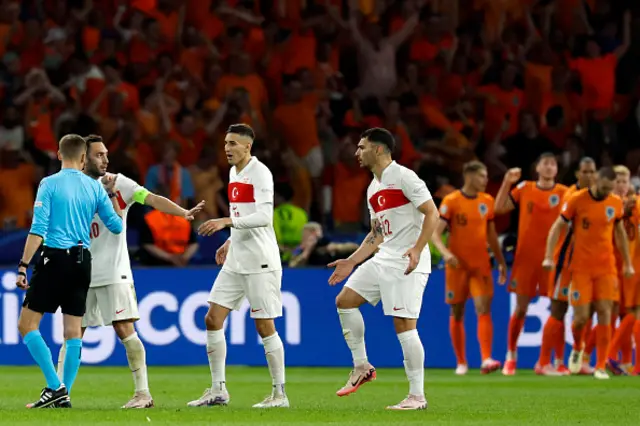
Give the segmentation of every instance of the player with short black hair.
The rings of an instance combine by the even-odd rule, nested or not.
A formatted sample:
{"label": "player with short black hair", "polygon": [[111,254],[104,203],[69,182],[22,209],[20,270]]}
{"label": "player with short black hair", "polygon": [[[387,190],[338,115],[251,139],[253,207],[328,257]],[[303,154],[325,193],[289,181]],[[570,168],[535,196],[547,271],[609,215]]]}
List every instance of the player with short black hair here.
{"label": "player with short black hair", "polygon": [[[97,213],[113,233],[120,233],[123,228],[123,222],[115,200],[110,201],[105,189],[110,190],[108,185],[104,188],[97,181],[90,179],[81,172],[86,160],[86,142],[80,135],[70,134],[60,140],[58,156],[62,163],[61,171],[43,179],[39,185],[34,206],[34,218],[18,269],[17,286],[27,290],[18,326],[21,335],[32,356],[43,372],[47,383],[38,401],[26,406],[30,408],[71,407],[69,395],[79,369],[82,344],[81,322],[86,309],[86,299],[91,280],[90,226],[92,217]],[[57,375],[50,351],[38,329],[44,313],[55,313],[59,307],[63,314],[65,344],[68,348],[61,380]],[[29,263],[42,244],[41,254],[28,286],[26,273]]]}
{"label": "player with short black hair", "polygon": [[[350,277],[337,298],[336,303],[344,337],[352,355],[354,367],[346,384],[336,392],[338,396],[345,396],[357,391],[360,386],[376,378],[376,369],[368,362],[364,338],[364,321],[359,307],[365,303],[375,305],[382,300],[385,315],[392,316],[397,336],[402,348],[406,373],[409,383],[409,396],[399,403],[386,408],[394,410],[416,410],[428,408],[424,392],[424,349],[416,327],[421,308],[423,294],[431,268],[431,258],[428,243],[434,231],[439,215],[426,184],[411,170],[396,163],[391,156],[394,146],[393,136],[385,129],[373,128],[363,133],[356,152],[360,165],[370,170],[374,176],[367,192],[367,197],[372,229],[361,245],[349,258],[338,260],[328,265],[336,268],[329,280],[329,284],[334,285]],[[361,263],[360,267],[351,275],[354,268]]]}
{"label": "player with short black hair", "polygon": [[569,370],[573,373],[578,373],[582,366],[584,331],[590,317],[592,304],[597,314],[598,324],[595,329],[597,354],[594,375],[595,379],[609,379],[606,369],[608,352],[611,339],[611,317],[613,302],[618,297],[616,264],[614,243],[622,255],[624,275],[628,278],[634,275],[627,237],[622,220],[624,214],[623,201],[612,193],[615,183],[615,171],[609,167],[603,167],[598,171],[595,184],[576,193],[563,205],[561,215],[554,223],[549,233],[543,264],[547,269],[552,269],[554,265],[553,250],[563,229],[571,222],[575,237],[575,241],[570,268],[571,272],[570,301],[574,309],[572,329],[574,340],[574,347],[569,358]]}
{"label": "player with short black hair", "polygon": [[210,220],[201,225],[198,231],[201,235],[208,236],[227,227],[231,228],[231,236],[216,253],[216,261],[222,268],[215,280],[209,299],[209,309],[205,317],[207,331],[206,348],[210,367],[212,384],[199,399],[189,402],[188,406],[228,405],[230,398],[226,385],[225,370],[227,348],[224,327],[224,322],[231,310],[238,310],[246,298],[250,305],[250,315],[262,340],[272,382],[272,394],[252,407],[257,408],[289,407],[289,401],[284,389],[285,379],[284,347],[275,327],[274,319],[282,315],[282,298],[281,291],[282,269],[279,250],[273,226],[274,194],[273,176],[269,169],[251,153],[254,137],[253,129],[245,124],[233,124],[227,131],[225,138],[225,153],[231,166],[228,190],[231,217]]}
{"label": "player with short black hair", "polygon": [[[155,405],[149,390],[145,349],[134,328],[134,324],[139,318],[138,308],[126,237],[126,222],[127,214],[131,206],[136,203],[150,206],[161,212],[191,220],[205,206],[203,201],[190,210],[184,209],[170,200],[153,193],[124,175],[107,173],[108,161],[108,151],[100,135],[89,135],[85,137],[87,158],[84,169],[84,174],[95,180],[109,185],[112,189],[112,193],[122,211],[123,221],[123,228],[120,234],[111,233],[99,216],[92,217],[91,230],[92,253],[91,284],[86,297],[86,312],[82,320],[82,336],[88,327],[103,326],[112,326],[125,349],[129,366],[132,372],[135,390],[134,397],[121,408],[149,408]],[[58,359],[58,374],[61,378],[65,369],[67,345],[62,345]]]}

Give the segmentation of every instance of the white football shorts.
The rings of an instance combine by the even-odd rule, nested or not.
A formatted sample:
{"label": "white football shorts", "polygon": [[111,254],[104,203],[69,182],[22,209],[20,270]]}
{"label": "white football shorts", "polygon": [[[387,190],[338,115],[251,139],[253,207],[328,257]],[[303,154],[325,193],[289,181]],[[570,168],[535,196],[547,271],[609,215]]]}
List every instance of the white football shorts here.
{"label": "white football shorts", "polygon": [[134,285],[133,283],[119,283],[109,285],[89,288],[86,304],[86,312],[82,321],[82,327],[105,326],[110,325],[114,322],[128,320],[139,320],[138,305]]}
{"label": "white football shorts", "polygon": [[208,301],[232,310],[238,310],[241,306],[245,296],[250,304],[250,317],[256,319],[266,319],[282,317],[282,301],[281,292],[282,270],[253,274],[239,274],[231,271],[221,270],[215,280]]}
{"label": "white football shorts", "polygon": [[408,275],[404,275],[404,270],[384,266],[370,259],[357,268],[347,281],[345,286],[353,290],[375,307],[382,300],[383,311],[385,315],[395,317],[417,319],[420,314],[423,295],[430,274],[414,272]]}

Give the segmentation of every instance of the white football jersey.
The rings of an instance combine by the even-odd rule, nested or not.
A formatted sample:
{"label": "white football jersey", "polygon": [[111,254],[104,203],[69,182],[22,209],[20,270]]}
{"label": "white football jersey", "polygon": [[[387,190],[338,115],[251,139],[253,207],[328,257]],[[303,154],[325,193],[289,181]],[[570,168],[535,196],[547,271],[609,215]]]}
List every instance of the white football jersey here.
{"label": "white football jersey", "polygon": [[[230,245],[229,251],[222,269],[241,274],[253,274],[278,270],[282,269],[279,250],[273,226],[272,218],[267,226],[243,229],[231,228]],[[255,157],[253,157],[241,172],[237,174],[235,166],[231,168],[228,189],[228,194],[230,206],[230,217],[235,218],[241,218],[255,213],[258,205],[262,208],[267,207],[270,211],[269,217],[273,218],[274,190],[273,176],[269,169]]]}
{"label": "white football jersey", "polygon": [[123,228],[121,233],[116,235],[109,231],[97,214],[93,218],[91,226],[91,240],[92,272],[91,287],[97,287],[121,283],[134,283],[128,250],[126,234],[127,213],[134,202],[133,197],[136,192],[145,189],[134,181],[118,173],[115,187],[117,199],[123,214]]}
{"label": "white football jersey", "polygon": [[[402,256],[415,245],[421,232],[424,215],[416,208],[432,198],[432,197],[425,183],[412,170],[393,162],[383,171],[380,182],[375,176],[366,192],[371,219],[377,219],[382,229],[384,240],[379,246],[379,250],[374,256],[373,260],[393,268],[406,270],[410,261]],[[416,272],[425,273],[431,273],[431,260],[430,251],[428,245],[423,250]]]}

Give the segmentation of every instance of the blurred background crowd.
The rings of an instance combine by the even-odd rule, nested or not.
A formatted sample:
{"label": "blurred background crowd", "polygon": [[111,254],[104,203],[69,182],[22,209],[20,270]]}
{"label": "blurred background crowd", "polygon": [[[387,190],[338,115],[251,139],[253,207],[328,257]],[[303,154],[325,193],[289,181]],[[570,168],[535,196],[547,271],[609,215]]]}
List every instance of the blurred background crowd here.
{"label": "blurred background crowd", "polygon": [[[318,265],[352,250],[368,227],[365,194],[371,175],[359,166],[354,156],[361,131],[370,127],[386,127],[396,136],[395,160],[417,172],[438,200],[460,184],[462,164],[476,158],[488,164],[491,180],[487,191],[495,195],[507,167],[521,167],[525,178],[533,178],[532,162],[544,151],[558,154],[561,183],[574,183],[575,165],[586,154],[602,165],[624,163],[634,172],[640,164],[640,89],[638,47],[640,9],[633,0],[24,0],[0,0],[0,246],[18,230],[29,228],[35,191],[40,178],[58,170],[57,141],[65,133],[100,134],[109,149],[110,171],[122,173],[186,207],[205,199],[206,207],[198,221],[228,215],[226,188],[229,169],[223,150],[226,126],[240,121],[252,125],[257,135],[253,153],[273,170],[276,193],[275,227],[285,263]],[[136,258],[147,264],[150,244],[171,253],[152,265],[212,262],[217,241],[205,243],[192,234],[180,245],[175,243],[176,224],[162,221],[136,205],[129,218],[131,248],[147,253]],[[513,231],[509,216],[497,221],[502,234]]]}

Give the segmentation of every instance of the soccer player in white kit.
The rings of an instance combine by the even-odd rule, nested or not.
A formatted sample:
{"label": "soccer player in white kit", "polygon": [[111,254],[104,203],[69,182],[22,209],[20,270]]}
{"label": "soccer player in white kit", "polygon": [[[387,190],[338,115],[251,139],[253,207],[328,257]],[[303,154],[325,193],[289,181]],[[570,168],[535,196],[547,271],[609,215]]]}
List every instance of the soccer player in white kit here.
{"label": "soccer player in white kit", "polygon": [[422,302],[422,298],[431,268],[431,258],[428,246],[440,215],[425,184],[413,171],[394,162],[391,155],[395,145],[394,138],[388,130],[373,127],[362,134],[356,153],[361,166],[370,169],[374,177],[367,191],[367,197],[372,229],[358,249],[348,258],[331,263],[335,270],[329,279],[329,284],[334,285],[346,279],[357,265],[364,262],[348,280],[336,299],[336,303],[344,337],[352,354],[354,366],[346,385],[336,392],[338,396],[345,396],[357,391],[360,386],[376,378],[375,368],[368,362],[364,338],[364,322],[359,307],[367,302],[375,306],[381,300],[384,314],[393,317],[395,329],[403,351],[405,369],[410,386],[409,395],[402,402],[386,408],[394,410],[415,410],[428,408],[424,392],[424,349],[416,328]]}
{"label": "soccer player in white kit", "polygon": [[[87,160],[84,171],[88,176],[108,182],[113,191],[110,196],[116,197],[123,214],[123,233],[116,235],[111,233],[96,214],[91,225],[92,278],[90,288],[87,296],[86,311],[82,321],[82,330],[83,336],[87,327],[112,325],[125,348],[129,366],[132,372],[135,389],[134,397],[121,408],[150,408],[155,404],[149,391],[145,350],[142,342],[135,331],[134,324],[139,318],[138,308],[126,239],[126,220],[129,209],[135,203],[145,204],[165,213],[191,220],[205,205],[201,202],[191,210],[185,210],[170,200],[152,193],[132,180],[121,174],[107,174],[108,152],[100,136],[90,135],[85,138],[87,142]],[[61,377],[64,368],[64,360],[65,346],[62,346],[58,360],[58,373]]]}
{"label": "soccer player in white kit", "polygon": [[212,384],[199,399],[189,402],[188,406],[228,405],[230,398],[226,388],[225,363],[227,349],[223,325],[230,311],[239,309],[246,296],[250,305],[250,316],[254,319],[257,331],[263,342],[269,371],[272,378],[272,392],[264,401],[254,404],[254,408],[289,407],[289,401],[285,393],[285,369],[283,344],[275,328],[274,319],[282,315],[281,285],[282,271],[279,251],[273,226],[274,190],[273,176],[267,167],[250,154],[255,132],[248,125],[236,124],[229,127],[225,139],[225,153],[231,166],[228,190],[231,218],[212,219],[202,224],[198,230],[199,234],[208,236],[226,227],[231,227],[231,236],[216,253],[216,261],[223,266],[214,283],[209,299],[210,306],[205,318],[207,333],[206,347],[210,368]]}

